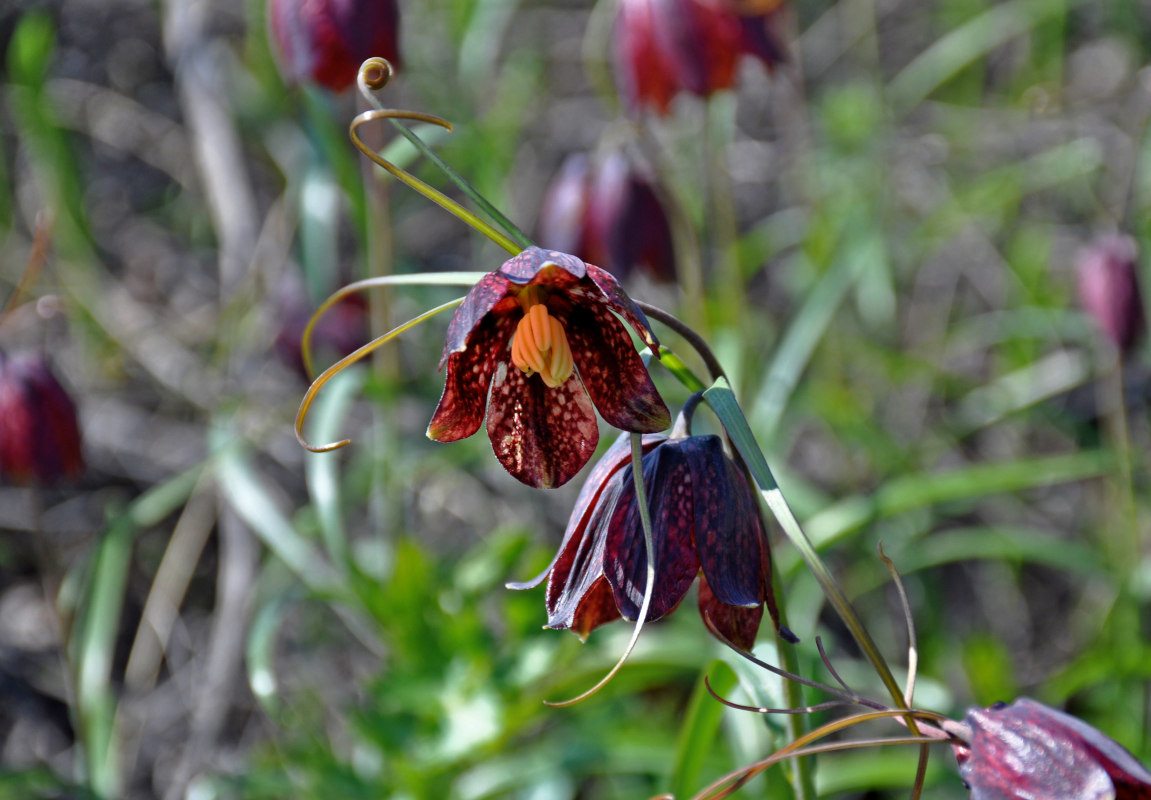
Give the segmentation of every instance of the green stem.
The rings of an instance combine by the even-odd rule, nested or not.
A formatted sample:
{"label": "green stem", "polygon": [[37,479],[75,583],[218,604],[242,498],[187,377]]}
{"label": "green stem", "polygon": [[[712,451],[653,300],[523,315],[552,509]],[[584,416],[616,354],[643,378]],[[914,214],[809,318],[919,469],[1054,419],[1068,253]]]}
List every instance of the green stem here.
{"label": "green stem", "polygon": [[[882,655],[826,565],[804,532],[786,501],[766,461],[726,380],[720,378],[704,394],[705,399],[721,421],[761,490],[761,498],[779,522],[785,533],[801,555],[822,589],[828,601],[837,612],[890,694],[896,706],[901,709],[908,709],[903,693]],[[908,718],[908,725],[914,733],[914,719]]]}
{"label": "green stem", "polygon": [[[391,124],[425,157],[439,169],[462,191],[470,198],[518,244],[520,250],[533,246],[532,240],[527,236],[472,185],[445,162],[416,134],[396,118],[397,113],[384,107],[375,96],[374,91],[381,89],[387,84],[393,73],[390,63],[381,58],[370,58],[362,64],[358,78],[358,86],[363,97],[378,111],[390,117]],[[437,119],[424,119],[435,124],[443,124],[450,130],[450,126]],[[411,118],[419,119],[424,117],[406,112],[398,112]]]}
{"label": "green stem", "polygon": [[437,154],[416,134],[396,118],[391,118],[391,124],[428,159],[448,177],[454,184],[470,198],[523,249],[534,246],[534,242],[478,191],[473,185],[460,175]]}

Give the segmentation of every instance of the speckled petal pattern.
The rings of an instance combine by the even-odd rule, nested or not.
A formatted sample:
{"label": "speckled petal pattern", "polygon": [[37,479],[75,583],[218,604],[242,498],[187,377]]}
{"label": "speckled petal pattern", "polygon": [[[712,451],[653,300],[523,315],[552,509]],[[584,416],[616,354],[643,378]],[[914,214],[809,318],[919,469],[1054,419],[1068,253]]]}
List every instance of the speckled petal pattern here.
{"label": "speckled petal pattern", "polygon": [[[471,339],[473,332],[483,322],[488,315],[501,316],[501,312],[513,312],[518,305],[514,298],[508,296],[509,281],[497,273],[489,273],[474,285],[453,315],[448,327],[445,345],[439,365],[441,370],[451,355],[462,352],[465,348],[473,346]],[[508,334],[514,330],[514,324]]]}
{"label": "speckled petal pattern", "polygon": [[466,346],[449,355],[444,390],[427,430],[427,436],[435,441],[446,442],[457,441],[476,433],[483,421],[488,400],[488,389],[499,364],[507,364],[510,359],[509,339],[519,318],[511,315],[499,316],[492,315],[481,321],[468,340]]}
{"label": "speckled petal pattern", "polygon": [[693,441],[693,472],[698,476],[695,508],[696,541],[704,574],[719,602],[735,606],[756,606],[763,602],[764,596],[766,539],[751,490],[740,471],[723,452],[721,440],[716,436],[697,436],[685,441]]}
{"label": "speckled petal pattern", "polygon": [[572,308],[564,323],[573,357],[581,379],[596,408],[607,423],[622,430],[644,433],[654,433],[667,429],[671,422],[669,410],[655,387],[645,366],[624,326],[603,306],[581,305]]}
{"label": "speckled petal pattern", "polygon": [[[651,511],[655,562],[655,579],[648,619],[657,619],[671,612],[683,598],[700,569],[692,532],[692,476],[687,462],[669,441],[643,458],[643,477]],[[637,618],[646,586],[647,553],[630,464],[620,474],[621,494],[609,526],[604,559],[604,572],[612,585],[617,605],[625,619],[633,620]]]}
{"label": "speckled petal pattern", "polygon": [[583,386],[574,374],[561,387],[549,388],[536,376],[529,377],[511,365],[503,362],[497,368],[492,382],[488,412],[487,429],[496,456],[510,474],[526,484],[540,488],[558,487],[570,480],[589,461],[598,441],[598,427],[593,407]]}

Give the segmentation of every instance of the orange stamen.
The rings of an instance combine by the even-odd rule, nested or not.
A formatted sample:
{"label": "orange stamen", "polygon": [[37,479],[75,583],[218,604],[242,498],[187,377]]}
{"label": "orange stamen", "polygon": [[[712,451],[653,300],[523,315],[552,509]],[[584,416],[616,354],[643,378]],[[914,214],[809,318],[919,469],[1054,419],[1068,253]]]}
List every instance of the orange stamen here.
{"label": "orange stamen", "polygon": [[538,302],[530,305],[525,315],[518,323],[512,343],[512,363],[528,375],[538,373],[548,387],[555,388],[564,384],[571,377],[574,367],[570,346],[563,327],[559,320],[549,315],[546,306]]}

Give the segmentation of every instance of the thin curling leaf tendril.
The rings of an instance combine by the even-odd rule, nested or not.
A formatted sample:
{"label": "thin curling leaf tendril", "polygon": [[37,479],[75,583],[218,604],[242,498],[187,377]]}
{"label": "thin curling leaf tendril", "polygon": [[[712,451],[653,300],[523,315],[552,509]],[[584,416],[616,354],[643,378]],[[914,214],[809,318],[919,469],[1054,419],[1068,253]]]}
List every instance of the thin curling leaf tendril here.
{"label": "thin curling leaf tendril", "polygon": [[339,372],[362,359],[387,342],[420,323],[444,311],[460,305],[465,298],[461,297],[438,306],[406,322],[368,343],[331,365],[313,381],[306,392],[296,415],[295,426],[296,437],[301,446],[310,451],[318,453],[329,452],[347,445],[352,440],[346,439],[323,445],[313,445],[307,442],[303,434],[303,427],[307,413],[321,388]]}
{"label": "thin curling leaf tendril", "polygon": [[[357,115],[350,124],[349,135],[355,146],[369,159],[406,185],[446,210],[512,254],[517,254],[527,246],[516,242],[443,193],[384,158],[366,144],[359,136],[359,128],[363,125],[380,119],[417,121],[437,125],[451,131],[452,124],[441,117],[421,112],[377,107]],[[363,93],[374,105],[378,105],[369,90],[376,90],[386,85],[392,74],[392,68],[386,60],[381,58],[371,58],[361,66],[358,82]],[[400,130],[411,140],[418,138],[401,125]],[[485,200],[481,204],[490,210],[494,208]],[[442,170],[447,167],[443,162],[435,159]],[[425,146],[418,148],[427,153],[431,152]],[[456,174],[448,170],[449,177]]]}

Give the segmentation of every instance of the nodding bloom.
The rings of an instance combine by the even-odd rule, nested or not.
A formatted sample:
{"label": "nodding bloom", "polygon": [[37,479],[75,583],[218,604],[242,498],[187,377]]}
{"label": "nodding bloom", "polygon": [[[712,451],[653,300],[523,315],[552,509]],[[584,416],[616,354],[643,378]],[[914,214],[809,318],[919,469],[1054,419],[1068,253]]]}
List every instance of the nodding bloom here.
{"label": "nodding bloom", "polygon": [[683,92],[706,96],[735,85],[738,62],[745,55],[757,58],[769,67],[784,60],[783,51],[769,28],[771,18],[782,0],[621,0],[613,33],[614,63],[619,90],[628,106],[634,113],[645,107],[666,115],[675,96]]}
{"label": "nodding bloom", "polygon": [[1138,342],[1145,329],[1145,318],[1138,277],[1136,241],[1127,236],[1110,235],[1100,238],[1080,253],[1077,264],[1079,298],[1083,307],[1120,351],[1127,352]]}
{"label": "nodding bloom", "polygon": [[447,368],[443,394],[426,433],[435,441],[451,442],[473,435],[487,416],[487,432],[498,460],[517,479],[534,487],[556,487],[568,482],[591,457],[599,440],[595,410],[612,426],[629,432],[646,433],[667,429],[671,416],[618,314],[656,354],[659,345],[646,319],[609,273],[570,255],[531,246],[483,278],[471,289],[451,320],[440,366]]}
{"label": "nodding bloom", "polygon": [[[342,299],[330,308],[324,316],[320,317],[311,333],[312,349],[319,354],[334,354],[338,357],[346,356],[370,340],[369,312],[367,303],[362,296],[352,295]],[[301,287],[294,286],[282,292],[277,298],[280,308],[280,328],[273,342],[273,348],[278,357],[309,383],[311,379],[303,359],[302,338],[311,316],[311,310]]]}
{"label": "nodding bloom", "polygon": [[574,254],[588,262],[597,264],[624,281],[633,269],[640,269],[659,282],[673,282],[677,274],[671,229],[663,204],[652,180],[623,153],[615,152],[594,163],[584,154],[573,154],[567,158],[545,192],[538,224],[538,240],[550,247]]}
{"label": "nodding bloom", "polygon": [[373,56],[384,57],[394,66],[399,66],[398,34],[399,30],[399,12],[395,0],[269,0],[267,10],[271,38],[277,47],[285,70],[292,81],[311,81],[335,91],[342,91],[355,83],[362,62]]}
{"label": "nodding bloom", "polygon": [[46,360],[40,354],[24,353],[9,357],[0,352],[0,479],[15,483],[44,483],[77,477],[83,469],[81,441],[75,406],[52,372]]}
{"label": "nodding bloom", "polygon": [[975,800],[1144,800],[1151,798],[1151,773],[1120,745],[1081,720],[1027,698],[1021,698],[1010,704],[997,704],[984,709],[972,709],[961,727],[963,743],[954,745],[961,775]]}
{"label": "nodding bloom", "polygon": [[[709,435],[686,436],[686,427],[678,424],[671,437],[643,436],[642,474],[651,512],[655,574],[647,621],[672,613],[699,575],[699,611],[712,628],[737,647],[752,649],[766,603],[774,620],[778,617],[770,581],[771,555],[755,495],[740,469],[724,452],[720,437]],[[632,473],[630,439],[624,434],[596,464],[578,498],[557,555],[547,570],[531,582],[509,584],[510,589],[531,589],[547,577],[546,605],[549,629],[570,629],[582,638],[601,625],[619,618],[637,619],[646,585],[647,555]],[[780,632],[792,640],[789,630]]]}

